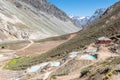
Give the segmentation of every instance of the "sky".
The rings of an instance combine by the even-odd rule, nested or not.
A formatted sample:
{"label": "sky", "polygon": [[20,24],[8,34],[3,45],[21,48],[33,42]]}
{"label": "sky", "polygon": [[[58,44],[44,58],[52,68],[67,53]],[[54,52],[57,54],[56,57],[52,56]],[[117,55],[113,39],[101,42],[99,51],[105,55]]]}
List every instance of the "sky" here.
{"label": "sky", "polygon": [[118,0],[48,0],[49,2],[55,5],[60,9],[62,10],[69,15],[80,16],[91,16],[97,9],[102,8],[107,8],[112,5],[116,2],[120,1]]}

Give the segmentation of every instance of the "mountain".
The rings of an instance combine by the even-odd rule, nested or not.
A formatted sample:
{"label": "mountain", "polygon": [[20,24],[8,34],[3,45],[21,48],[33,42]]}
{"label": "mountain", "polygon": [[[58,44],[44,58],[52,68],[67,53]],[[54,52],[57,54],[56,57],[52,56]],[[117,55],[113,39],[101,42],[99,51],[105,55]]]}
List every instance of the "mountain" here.
{"label": "mountain", "polygon": [[106,10],[107,9],[101,8],[99,9],[97,9],[93,15],[89,17],[89,16],[80,17],[78,16],[69,16],[74,22],[76,25],[77,26],[81,28],[82,27],[86,26],[90,24],[100,17]]}
{"label": "mountain", "polygon": [[88,23],[92,23],[93,22],[101,16],[106,10],[105,8],[99,8],[101,9],[97,9],[93,15],[92,15],[88,21]]}
{"label": "mountain", "polygon": [[52,4],[50,3],[46,0],[0,0],[0,39],[1,41],[10,40],[15,40],[32,39],[41,39],[53,36],[56,36],[71,33],[75,32],[79,30],[73,23],[69,17],[62,11]]}
{"label": "mountain", "polygon": [[76,26],[79,26],[77,27],[81,28],[88,24],[88,20],[91,18],[88,16],[84,16],[86,17],[82,16],[84,17],[74,16],[70,16],[71,20],[72,19]]}

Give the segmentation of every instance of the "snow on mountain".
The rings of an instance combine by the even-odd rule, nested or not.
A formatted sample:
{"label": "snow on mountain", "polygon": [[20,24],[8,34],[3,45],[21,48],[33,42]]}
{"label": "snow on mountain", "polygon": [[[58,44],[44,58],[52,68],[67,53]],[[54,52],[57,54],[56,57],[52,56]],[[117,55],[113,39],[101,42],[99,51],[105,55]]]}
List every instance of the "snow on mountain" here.
{"label": "snow on mountain", "polygon": [[92,16],[85,16],[79,17],[81,16],[76,16],[70,15],[69,17],[74,21],[75,25],[79,27],[80,28],[81,28],[90,24],[100,17],[105,11],[107,9],[103,8],[100,8],[99,10],[98,8]]}
{"label": "snow on mountain", "polygon": [[88,15],[87,17],[83,16],[82,17],[76,16],[74,16],[70,18],[74,21],[75,25],[79,27],[80,28],[81,28],[85,25],[86,25],[90,17]]}
{"label": "snow on mountain", "polygon": [[92,15],[88,21],[90,21],[87,23],[92,23],[93,22],[101,16],[106,10],[105,8],[99,8],[101,9],[97,9],[93,15]]}

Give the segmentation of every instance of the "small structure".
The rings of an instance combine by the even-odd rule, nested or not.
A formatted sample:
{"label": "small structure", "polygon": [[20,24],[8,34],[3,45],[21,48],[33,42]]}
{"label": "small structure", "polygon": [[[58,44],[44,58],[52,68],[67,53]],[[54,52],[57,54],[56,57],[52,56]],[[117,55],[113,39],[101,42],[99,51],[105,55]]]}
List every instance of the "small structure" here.
{"label": "small structure", "polygon": [[103,36],[104,37],[99,37],[98,40],[98,44],[107,44],[111,43],[111,39],[108,38]]}
{"label": "small structure", "polygon": [[60,66],[61,63],[59,62],[51,62],[50,65],[51,63],[51,67],[55,67]]}
{"label": "small structure", "polygon": [[78,54],[79,52],[74,51],[70,53],[69,56],[71,58],[75,58]]}
{"label": "small structure", "polygon": [[92,53],[98,52],[96,51],[99,49],[96,48],[92,49],[86,50],[87,53],[91,52]]}

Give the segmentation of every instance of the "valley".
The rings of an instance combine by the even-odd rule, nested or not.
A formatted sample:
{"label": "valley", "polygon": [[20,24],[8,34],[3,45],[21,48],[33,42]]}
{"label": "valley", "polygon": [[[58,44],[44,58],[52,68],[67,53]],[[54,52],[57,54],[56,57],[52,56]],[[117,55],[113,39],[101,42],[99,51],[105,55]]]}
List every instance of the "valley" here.
{"label": "valley", "polygon": [[119,80],[120,78],[120,0],[106,9],[102,8],[95,11],[94,15],[90,17],[70,17],[63,11],[58,8],[47,0],[0,0],[0,80]]}
{"label": "valley", "polygon": [[[116,58],[116,59],[120,57],[119,56],[120,52],[118,51],[119,49],[119,43],[114,42],[110,43],[93,43],[89,45],[85,48],[81,50],[75,51],[72,52],[68,54],[69,55],[64,57],[64,58],[53,60],[52,59],[46,62],[41,63],[36,65],[34,65],[28,68],[23,70],[11,72],[13,73],[9,75],[7,74],[12,71],[2,69],[3,66],[1,66],[0,72],[3,72],[1,73],[0,74],[0,78],[1,76],[2,80],[6,80],[7,78],[11,79],[15,79],[15,80],[19,79],[22,80],[26,79],[35,80],[39,79],[48,80],[54,79],[59,80],[69,80],[71,79],[78,80],[76,79],[80,77],[81,76],[79,75],[84,76],[84,72],[83,74],[82,71],[86,68],[90,67],[91,66],[96,66],[98,68],[99,66],[97,65],[98,63],[101,67],[102,65],[99,64],[101,63],[102,63],[108,59],[112,57],[113,59]],[[18,51],[21,51],[29,48],[37,42],[35,42],[29,41],[32,42],[22,48],[15,50],[17,55],[17,50]],[[24,57],[22,57],[23,55],[20,57],[22,58],[17,58],[18,56],[15,58],[17,59],[12,59],[8,66],[12,65],[14,65],[14,61],[21,60],[23,59],[24,61]],[[112,47],[117,47],[115,51],[117,51],[118,52],[112,52],[111,48],[114,48]],[[7,50],[5,51],[3,50],[7,55],[10,50]],[[70,39],[71,37],[71,35],[70,34],[67,40],[66,38],[66,41]],[[2,64],[1,65],[5,64],[6,62],[6,60],[4,60]],[[29,54],[25,54],[24,56],[29,56]],[[33,48],[28,51],[33,51]],[[7,66],[4,66],[4,68],[7,68]],[[83,80],[84,79],[77,79],[79,80]],[[72,35],[73,37],[71,38],[74,38],[73,34]],[[34,54],[34,55],[38,55],[39,54]],[[57,42],[55,41],[54,41],[52,42]],[[102,67],[99,68],[99,69],[102,68]],[[35,51],[33,52],[35,53]],[[16,57],[12,57],[14,58]],[[8,58],[7,60],[9,60]],[[80,73],[81,70],[81,74]],[[88,75],[90,75],[89,73]],[[119,37],[118,38],[119,40]],[[95,55],[97,56],[94,56]]]}
{"label": "valley", "polygon": [[[75,34],[65,35],[68,36],[64,39],[63,40],[56,37],[50,38],[45,40],[47,41],[43,42],[41,41],[43,40],[39,41],[33,41],[31,40],[23,42],[18,42],[16,46],[16,43],[12,44],[14,43],[11,44],[10,42],[7,46],[5,43],[5,48],[7,49],[1,49],[0,52],[0,59],[1,57],[0,62],[0,78],[3,80],[7,80],[8,78],[15,79],[19,78],[19,76],[21,76],[25,74],[24,71],[17,71],[13,72],[15,71],[12,72],[14,74],[9,75],[7,74],[11,73],[11,71],[7,70],[2,70],[3,65],[5,65],[5,63],[11,59],[18,58],[24,56],[30,56],[41,55],[43,52],[43,54],[48,51],[65,42],[76,36],[76,32]],[[56,41],[50,40],[49,42],[49,39],[53,39]],[[4,44],[1,45],[4,46]]]}

